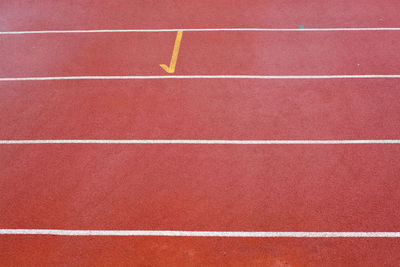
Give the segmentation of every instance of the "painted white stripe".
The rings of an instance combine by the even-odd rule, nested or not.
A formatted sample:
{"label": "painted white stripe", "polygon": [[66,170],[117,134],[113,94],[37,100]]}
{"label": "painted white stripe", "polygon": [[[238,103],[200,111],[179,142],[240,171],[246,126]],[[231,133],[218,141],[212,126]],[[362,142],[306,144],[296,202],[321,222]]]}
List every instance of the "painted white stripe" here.
{"label": "painted white stripe", "polygon": [[174,75],[166,76],[168,75],[154,76],[76,76],[34,77],[0,78],[0,81],[36,81],[59,80],[112,80],[135,79],[353,79],[376,78],[400,78],[400,74],[396,74],[392,75],[282,75],[278,76],[262,75]]}
{"label": "painted white stripe", "polygon": [[6,35],[29,34],[59,34],[82,33],[124,33],[147,32],[175,32],[179,31],[194,32],[200,32],[223,31],[254,31],[277,32],[281,31],[286,32],[296,32],[301,31],[305,32],[312,31],[372,31],[399,31],[400,28],[391,27],[379,28],[374,28],[368,27],[370,28],[306,28],[302,29],[298,28],[246,28],[214,28],[192,29],[99,29],[77,30],[43,30],[21,31],[12,31],[0,32],[0,35]]}
{"label": "painted white stripe", "polygon": [[203,237],[277,237],[312,238],[352,237],[370,237],[393,238],[400,238],[400,232],[248,232],[214,231],[181,231],[159,230],[67,230],[45,229],[0,229],[0,235],[50,235],[73,236],[170,236]]}
{"label": "painted white stripe", "polygon": [[304,145],[313,145],[336,144],[400,144],[400,140],[0,140],[0,145],[25,144],[193,144],[222,145],[297,145],[295,144]]}

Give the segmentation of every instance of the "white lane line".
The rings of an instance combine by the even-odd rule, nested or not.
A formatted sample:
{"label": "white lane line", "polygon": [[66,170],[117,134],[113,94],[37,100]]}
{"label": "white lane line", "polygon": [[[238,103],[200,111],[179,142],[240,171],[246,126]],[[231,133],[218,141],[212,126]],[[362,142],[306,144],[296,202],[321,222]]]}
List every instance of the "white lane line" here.
{"label": "white lane line", "polygon": [[298,28],[236,28],[220,28],[186,29],[99,29],[77,30],[42,30],[20,31],[10,31],[0,32],[0,35],[7,35],[30,34],[59,34],[82,33],[124,33],[147,32],[175,32],[179,31],[194,32],[202,32],[225,31],[242,31],[277,32],[297,32],[301,31],[305,32],[312,31],[374,31],[399,31],[400,29],[395,27],[375,28],[370,27],[368,28],[306,28],[302,29]]}
{"label": "white lane line", "polygon": [[77,76],[33,77],[0,78],[0,81],[36,81],[59,80],[113,80],[136,79],[354,79],[377,78],[400,78],[400,74],[395,74],[391,75],[279,75],[275,76],[267,75],[172,75],[150,76]]}
{"label": "white lane line", "polygon": [[167,236],[190,237],[268,237],[279,237],[302,238],[322,238],[345,237],[356,237],[360,238],[365,237],[396,238],[400,238],[400,232],[255,232],[237,231],[233,232],[229,231],[181,231],[159,230],[67,230],[45,229],[0,229],[0,235],[49,235],[72,236]]}
{"label": "white lane line", "polygon": [[0,140],[0,145],[37,144],[193,144],[222,145],[298,145],[315,145],[338,144],[400,144],[400,140]]}

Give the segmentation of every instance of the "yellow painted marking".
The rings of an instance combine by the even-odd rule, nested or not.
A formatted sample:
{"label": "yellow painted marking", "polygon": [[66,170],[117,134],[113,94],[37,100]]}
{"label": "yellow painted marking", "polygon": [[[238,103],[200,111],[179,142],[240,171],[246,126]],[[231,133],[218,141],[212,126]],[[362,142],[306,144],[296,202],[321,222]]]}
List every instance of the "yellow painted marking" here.
{"label": "yellow painted marking", "polygon": [[177,61],[180,45],[182,37],[183,31],[178,31],[174,46],[174,48],[172,56],[170,63],[170,66],[168,66],[164,64],[160,64],[160,67],[164,69],[167,73],[174,73]]}

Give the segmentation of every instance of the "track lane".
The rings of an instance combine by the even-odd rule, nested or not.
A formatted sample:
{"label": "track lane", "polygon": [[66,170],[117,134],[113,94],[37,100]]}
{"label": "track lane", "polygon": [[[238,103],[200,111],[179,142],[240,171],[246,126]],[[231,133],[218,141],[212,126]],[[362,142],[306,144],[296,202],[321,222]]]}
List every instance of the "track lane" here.
{"label": "track lane", "polygon": [[256,266],[264,265],[277,266],[396,266],[400,262],[398,240],[394,239],[268,239],[246,238],[233,239],[215,238],[166,238],[146,237],[142,238],[116,237],[102,237],[96,238],[78,237],[8,236],[1,239],[5,241],[0,243],[0,257],[4,265],[19,265],[98,266],[122,266],[133,265],[174,266],[178,265],[183,266],[203,265],[210,266],[220,265],[241,266],[245,265]]}
{"label": "track lane", "polygon": [[398,99],[400,95],[400,87],[397,80],[383,79],[361,80],[282,80],[277,81],[265,80],[168,80],[146,81],[61,81],[0,83],[0,140],[71,139],[178,139],[243,140],[322,140],[377,139],[399,139],[400,105]]}
{"label": "track lane", "polygon": [[396,156],[400,150],[399,145],[271,146],[247,146],[127,145],[33,145],[23,146],[2,146],[1,153],[3,178],[1,182],[0,224],[3,229],[78,229],[168,230],[223,231],[274,231],[395,232],[400,228],[398,206],[400,199],[396,193],[400,185],[397,178],[400,163]]}
{"label": "track lane", "polygon": [[[400,64],[400,55],[396,52],[400,42],[400,31],[356,31],[354,32],[184,32],[177,64],[175,75],[360,75],[399,74]],[[2,56],[0,78],[29,77],[68,76],[118,76],[141,75],[168,75],[158,64],[169,64],[176,33],[167,31],[166,33],[103,33],[69,34],[19,35],[0,35],[0,55]]]}
{"label": "track lane", "polygon": [[105,28],[109,29],[130,28],[162,28],[247,27],[298,28],[300,24],[309,27],[352,27],[356,26],[365,27],[393,27],[400,26],[398,18],[399,2],[391,0],[374,1],[370,0],[356,1],[350,1],[341,0],[337,1],[321,0],[317,2],[311,2],[307,0],[294,1],[290,0],[275,0],[266,2],[262,0],[242,1],[221,0],[217,2],[210,0],[193,2],[181,0],[172,2],[145,2],[138,0],[117,0],[110,2],[87,1],[71,2],[44,0],[39,2],[33,1],[16,0],[3,2],[0,10],[1,30],[76,29]]}

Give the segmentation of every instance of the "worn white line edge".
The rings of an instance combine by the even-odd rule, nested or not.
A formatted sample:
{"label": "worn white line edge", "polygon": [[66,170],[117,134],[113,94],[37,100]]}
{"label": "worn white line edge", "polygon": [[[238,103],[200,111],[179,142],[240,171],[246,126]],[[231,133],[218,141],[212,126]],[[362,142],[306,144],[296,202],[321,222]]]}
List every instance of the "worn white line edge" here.
{"label": "worn white line edge", "polygon": [[206,144],[246,145],[273,145],[277,144],[288,145],[294,145],[298,144],[302,145],[335,144],[400,144],[400,140],[0,140],[0,145],[37,144]]}
{"label": "worn white line edge", "polygon": [[307,238],[321,238],[344,237],[370,237],[393,238],[400,238],[400,232],[253,232],[239,231],[235,232],[227,231],[181,231],[159,230],[67,230],[45,229],[0,229],[0,235],[47,235],[70,236],[165,236],[198,237],[274,237]]}
{"label": "worn white line edge", "polygon": [[77,30],[39,30],[17,31],[8,31],[0,32],[0,35],[42,34],[59,34],[82,33],[124,33],[147,32],[175,32],[179,31],[194,32],[201,32],[224,31],[254,31],[277,32],[281,31],[286,32],[296,32],[301,31],[305,32],[312,31],[374,31],[399,31],[400,28],[394,27],[373,28],[369,27],[370,28],[306,28],[302,29],[298,28],[238,28],[223,28],[183,29],[99,29]]}
{"label": "worn white line edge", "polygon": [[174,75],[166,76],[168,75],[154,76],[72,76],[38,77],[23,77],[7,78],[9,77],[0,78],[0,81],[35,81],[58,80],[113,80],[136,79],[352,79],[375,78],[400,78],[400,74],[394,74],[392,75],[283,75],[279,76],[261,75]]}

